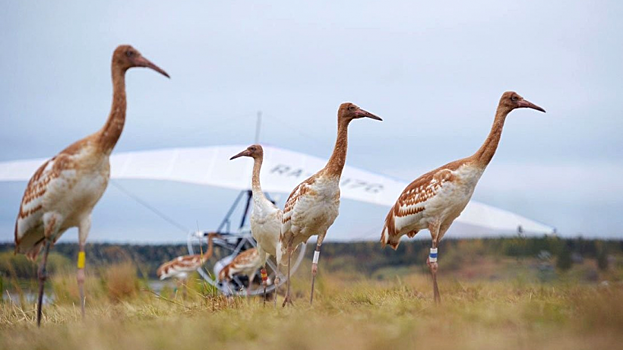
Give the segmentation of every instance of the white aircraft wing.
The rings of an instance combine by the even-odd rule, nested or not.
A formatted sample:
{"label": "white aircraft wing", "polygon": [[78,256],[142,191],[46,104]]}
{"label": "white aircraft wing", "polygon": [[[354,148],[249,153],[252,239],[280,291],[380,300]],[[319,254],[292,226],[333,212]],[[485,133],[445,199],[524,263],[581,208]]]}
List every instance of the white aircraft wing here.
{"label": "white aircraft wing", "polygon": [[[111,178],[116,179],[135,179],[175,181],[243,190],[250,188],[253,163],[252,159],[244,158],[229,161],[230,157],[245,149],[246,145],[188,148],[174,148],[145,151],[115,153],[111,157]],[[555,231],[553,227],[528,219],[517,214],[474,201],[471,201],[450,230],[454,237],[469,236],[505,235],[521,232],[525,234],[549,234]],[[326,165],[326,160],[317,157],[272,146],[264,146],[264,159],[261,177],[263,191],[289,194],[296,185]],[[390,207],[408,182],[345,165],[340,185],[342,198],[350,199]],[[0,162],[0,181],[28,181],[37,168],[46,160],[36,159],[4,162]]]}

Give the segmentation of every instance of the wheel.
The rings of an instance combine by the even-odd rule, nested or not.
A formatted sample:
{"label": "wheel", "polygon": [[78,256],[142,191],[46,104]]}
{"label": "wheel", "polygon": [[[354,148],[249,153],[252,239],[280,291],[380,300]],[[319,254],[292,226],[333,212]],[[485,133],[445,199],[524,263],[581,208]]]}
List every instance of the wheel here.
{"label": "wheel", "polygon": [[[236,275],[229,283],[225,282],[221,283],[217,280],[218,274],[221,269],[228,264],[242,251],[256,247],[257,245],[249,230],[242,230],[238,233],[233,233],[221,234],[222,238],[215,238],[213,241],[213,253],[210,259],[201,268],[197,270],[204,280],[216,288],[222,293],[226,295],[230,295],[247,296],[247,287],[249,295],[263,295],[264,290],[261,281],[259,269],[249,282],[249,276]],[[267,261],[266,268],[268,276],[268,280],[267,293],[273,293],[276,287],[274,282],[278,272],[280,276],[279,287],[287,281],[286,268],[282,268],[283,272],[278,271],[274,257],[270,257]],[[189,254],[201,254],[207,251],[207,240],[205,236],[207,233],[199,231],[189,233],[187,242]],[[304,256],[306,248],[306,244],[301,244],[293,255],[293,264],[291,268],[292,275],[297,270]]]}

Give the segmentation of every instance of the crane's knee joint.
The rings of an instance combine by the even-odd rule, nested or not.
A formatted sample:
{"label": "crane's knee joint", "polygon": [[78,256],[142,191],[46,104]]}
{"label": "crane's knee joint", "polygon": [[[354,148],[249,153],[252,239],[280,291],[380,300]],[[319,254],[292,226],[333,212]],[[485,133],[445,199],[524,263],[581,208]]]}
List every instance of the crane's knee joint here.
{"label": "crane's knee joint", "polygon": [[47,279],[48,275],[46,271],[40,271],[38,275],[40,282],[45,282]]}

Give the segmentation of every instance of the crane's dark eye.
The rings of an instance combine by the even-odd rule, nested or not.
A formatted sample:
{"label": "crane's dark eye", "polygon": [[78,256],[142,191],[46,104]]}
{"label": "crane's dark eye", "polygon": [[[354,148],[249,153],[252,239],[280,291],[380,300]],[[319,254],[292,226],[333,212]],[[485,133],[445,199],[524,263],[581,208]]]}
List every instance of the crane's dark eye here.
{"label": "crane's dark eye", "polygon": [[515,102],[518,100],[518,97],[516,96],[512,96],[511,99],[514,103]]}
{"label": "crane's dark eye", "polygon": [[134,51],[130,50],[126,51],[126,56],[129,57],[133,57],[134,55]]}
{"label": "crane's dark eye", "polygon": [[352,105],[348,108],[350,112],[351,111],[354,111],[356,109],[354,105],[353,107]]}

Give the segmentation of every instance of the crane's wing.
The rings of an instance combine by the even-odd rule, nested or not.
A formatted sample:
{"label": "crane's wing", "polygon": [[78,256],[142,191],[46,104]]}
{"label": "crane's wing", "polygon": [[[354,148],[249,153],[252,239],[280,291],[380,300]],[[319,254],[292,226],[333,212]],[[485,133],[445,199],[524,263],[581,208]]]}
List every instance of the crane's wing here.
{"label": "crane's wing", "polygon": [[21,253],[25,253],[30,259],[34,260],[40,250],[44,237],[43,217],[44,211],[44,201],[52,196],[55,189],[63,185],[64,180],[61,179],[61,169],[72,169],[70,156],[61,153],[57,156],[44,162],[31,177],[23,196],[16,222],[15,229],[15,236],[16,252]]}
{"label": "crane's wing", "polygon": [[291,230],[292,220],[297,212],[305,211],[307,202],[304,199],[305,195],[309,193],[312,187],[316,180],[317,175],[313,175],[313,176],[300,183],[291,193],[287,200],[283,211],[282,218],[282,227],[281,234],[283,235]]}
{"label": "crane's wing", "polygon": [[43,215],[43,196],[47,190],[46,186],[53,178],[52,170],[54,162],[54,157],[41,165],[33,175],[28,183],[21,201],[15,227],[15,238],[16,250],[19,251],[22,238],[29,232],[37,230],[41,230],[41,237],[43,237],[42,217]]}
{"label": "crane's wing", "polygon": [[[45,203],[56,202],[65,189],[72,186],[72,181],[75,175],[76,164],[74,160],[74,155],[82,150],[84,146],[88,144],[90,137],[86,137],[71,144],[54,157],[44,162],[34,173],[30,178],[20,205],[20,208],[15,227],[15,252],[25,253],[29,259],[35,260],[42,246],[44,238],[44,225],[43,219]],[[54,238],[55,242],[63,232],[59,232]],[[20,167],[23,175],[23,170],[29,167]],[[17,176],[20,168],[18,166]]]}
{"label": "crane's wing", "polygon": [[261,261],[260,256],[256,248],[251,248],[241,253],[235,257],[233,261],[229,265],[229,270],[230,276],[232,276],[239,273],[246,274],[254,273],[261,265]]}
{"label": "crane's wing", "polygon": [[396,249],[401,236],[406,233],[409,237],[413,237],[421,227],[413,227],[425,214],[427,204],[430,199],[435,197],[443,186],[454,179],[453,171],[458,167],[455,163],[451,163],[442,167],[425,174],[421,176],[409,184],[403,191],[387,215],[385,220],[385,224],[381,236],[381,242],[383,245],[388,244]]}
{"label": "crane's wing", "polygon": [[201,255],[187,255],[185,256],[180,256],[170,261],[163,264],[158,268],[157,272],[157,276],[162,280],[167,278],[177,273],[182,272],[191,272],[197,270],[203,263]]}

